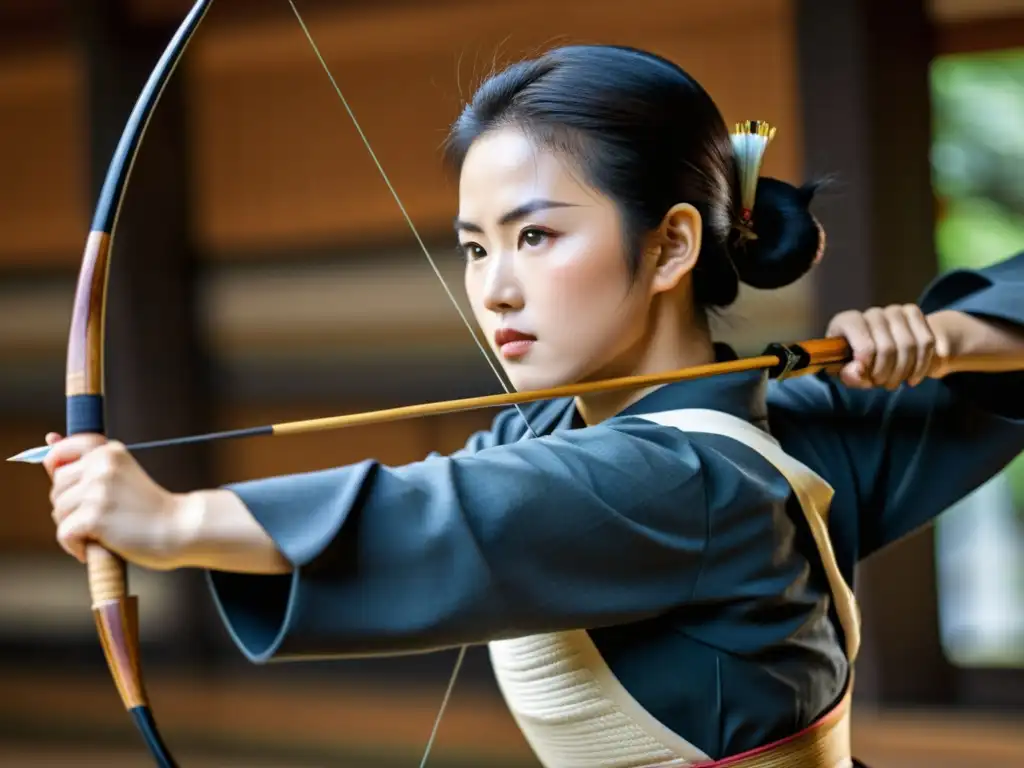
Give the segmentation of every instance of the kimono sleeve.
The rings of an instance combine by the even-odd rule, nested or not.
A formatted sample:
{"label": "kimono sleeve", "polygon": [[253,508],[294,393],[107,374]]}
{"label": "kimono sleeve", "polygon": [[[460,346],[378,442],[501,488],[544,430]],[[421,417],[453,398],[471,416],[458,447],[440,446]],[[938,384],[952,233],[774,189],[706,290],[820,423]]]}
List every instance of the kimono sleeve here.
{"label": "kimono sleeve", "polygon": [[[546,400],[504,409],[493,419],[489,429],[477,431],[468,438],[464,446],[449,456],[460,457],[475,453],[487,448],[513,443],[526,437],[546,433],[564,415],[566,410],[574,406],[572,399],[564,398],[559,400]],[[431,452],[427,458],[436,458],[444,455],[438,452]]]}
{"label": "kimono sleeve", "polygon": [[632,421],[577,429],[393,468],[371,461],[331,470],[230,485],[294,567],[292,574],[277,576],[208,572],[208,577],[219,612],[237,645],[252,662],[422,652],[527,633],[612,624],[653,616],[689,598],[703,557],[708,528],[702,456],[680,431]]}
{"label": "kimono sleeve", "polygon": [[[839,443],[819,451],[849,466],[859,519],[834,522],[838,528],[855,534],[857,541],[855,559],[862,559],[924,525],[997,474],[1024,449],[1024,372],[956,374],[897,391],[849,389],[830,376],[804,377],[781,382],[775,393],[779,403],[791,413],[800,412],[808,432],[823,428]],[[926,313],[949,309],[1024,327],[1024,253],[986,269],[953,271],[939,278],[927,289],[918,303]]]}
{"label": "kimono sleeve", "polygon": [[[980,318],[1001,321],[1024,329],[1024,251],[1013,257],[981,270],[955,270],[937,279],[925,293],[919,304],[926,314],[945,309],[957,310]],[[947,377],[943,382],[956,396],[968,400],[994,415],[1020,424],[1024,419],[1024,371],[997,373],[962,373]]]}

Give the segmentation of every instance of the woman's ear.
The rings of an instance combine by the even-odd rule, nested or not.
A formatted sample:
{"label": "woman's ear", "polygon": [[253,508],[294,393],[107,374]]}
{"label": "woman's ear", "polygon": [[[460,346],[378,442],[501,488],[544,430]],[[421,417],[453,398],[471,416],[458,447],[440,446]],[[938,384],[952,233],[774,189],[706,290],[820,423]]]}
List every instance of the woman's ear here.
{"label": "woman's ear", "polygon": [[645,256],[654,260],[651,284],[653,294],[672,290],[678,285],[685,275],[689,274],[696,265],[701,246],[702,230],[702,219],[700,213],[691,204],[679,203],[671,208],[666,214],[658,228],[649,235]]}

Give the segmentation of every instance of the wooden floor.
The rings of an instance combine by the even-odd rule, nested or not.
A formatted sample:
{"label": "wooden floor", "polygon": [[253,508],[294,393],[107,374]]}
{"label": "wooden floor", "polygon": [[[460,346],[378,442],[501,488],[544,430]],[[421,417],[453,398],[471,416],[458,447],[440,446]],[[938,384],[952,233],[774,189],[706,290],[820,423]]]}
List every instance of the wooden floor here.
{"label": "wooden floor", "polygon": [[[363,689],[242,681],[163,678],[149,681],[161,729],[184,768],[416,768],[440,702],[441,691]],[[109,679],[98,676],[73,680],[7,671],[0,678],[0,766],[152,768],[112,690]],[[873,712],[860,710],[854,717],[855,754],[873,768],[1024,768],[1024,716],[999,720],[942,713]],[[463,690],[454,695],[429,763],[432,768],[538,768],[536,762],[501,702],[492,695]]]}
{"label": "wooden floor", "polygon": [[[80,745],[48,746],[44,744],[0,744],[0,765],[39,768],[71,768],[95,766],[106,768],[152,768],[152,762],[139,749]],[[254,755],[234,755],[194,748],[190,749],[175,749],[175,756],[184,768],[367,768],[376,765],[376,761],[342,757],[320,758],[264,758]],[[931,748],[921,749],[915,756],[913,746],[895,749],[869,750],[877,753],[872,757],[862,751],[857,754],[871,768],[1013,768],[1024,766],[1024,752],[1008,753],[1000,759],[987,758],[977,761],[961,755],[944,757]],[[450,766],[450,762],[440,756],[435,760],[430,760],[428,765],[436,767]],[[476,765],[491,768],[493,762],[483,759]],[[418,759],[403,764],[409,768],[416,768]],[[532,766],[536,763],[522,763]]]}
{"label": "wooden floor", "polygon": [[[9,766],[25,766],[25,768],[64,768],[98,766],[106,768],[151,768],[135,751],[101,750],[82,750],[71,747],[59,748],[47,747],[43,745],[18,747],[0,745],[0,765]],[[255,768],[295,768],[286,763],[261,763],[225,761],[219,758],[194,754],[175,755],[189,768],[239,768],[246,765]]]}

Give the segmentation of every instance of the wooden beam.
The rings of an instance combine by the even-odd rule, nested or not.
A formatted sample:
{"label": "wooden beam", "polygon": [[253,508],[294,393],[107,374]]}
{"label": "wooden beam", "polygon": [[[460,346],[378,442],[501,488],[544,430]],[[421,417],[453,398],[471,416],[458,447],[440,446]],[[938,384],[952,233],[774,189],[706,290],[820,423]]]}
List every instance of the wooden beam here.
{"label": "wooden beam", "polygon": [[[933,238],[935,223],[929,159],[931,114],[928,71],[933,53],[933,31],[922,0],[907,1],[896,6],[877,0],[801,0],[797,3],[805,157],[810,174],[835,174],[839,179],[832,193],[822,197],[818,211],[829,236],[829,250],[817,272],[819,327],[838,311],[914,300],[938,270]],[[939,641],[936,585],[932,533],[929,529],[875,557],[859,570],[857,591],[863,607],[864,643],[858,666],[858,699],[888,705],[903,703],[935,705],[952,700],[952,676]]]}
{"label": "wooden beam", "polygon": [[937,26],[936,45],[936,55],[969,54],[1018,49],[1024,47],[1024,13],[999,17],[972,18],[944,23]]}
{"label": "wooden beam", "polygon": [[5,233],[0,249],[0,267],[30,268],[36,270],[77,265],[88,224],[87,145],[81,139],[85,121],[83,92],[84,82],[78,58],[72,50],[63,47],[22,53],[0,60],[0,170],[0,223]]}
{"label": "wooden beam", "polygon": [[[799,132],[790,0],[739,0],[690,4],[682,14],[675,0],[640,0],[627,6],[613,0],[518,3],[502,0],[493,2],[315,4],[304,13],[310,29],[414,221],[426,234],[451,239],[450,222],[457,204],[453,181],[442,172],[439,149],[446,129],[474,84],[498,62],[567,41],[614,42],[647,47],[679,62],[707,85],[730,122],[755,117],[775,121],[781,131],[767,159],[766,172],[784,177],[799,176]],[[275,14],[244,18],[228,4],[215,4],[174,79],[189,80],[188,121],[182,126],[191,144],[189,199],[201,254],[211,260],[260,259],[327,243],[415,245],[404,220],[296,22],[282,2]],[[84,119],[80,64],[74,52],[64,51],[45,64],[25,58],[0,63],[0,111],[13,117],[0,122],[0,168],[15,168],[15,183],[0,186],[0,225],[8,234],[0,245],[0,270],[69,267],[78,260],[89,202],[76,170],[86,165],[79,140]],[[19,71],[36,71],[56,84],[45,91],[32,89],[4,97],[3,79],[26,79]]]}
{"label": "wooden beam", "polygon": [[[206,268],[196,277],[197,311],[209,352],[219,363],[244,360],[281,361],[382,358],[419,360],[431,354],[461,357],[461,349],[476,351],[470,335],[425,258],[417,252],[379,251],[373,260],[348,259],[340,246],[336,258],[328,262],[307,261],[296,252],[290,265],[264,269],[235,265]],[[0,286],[0,357],[9,363],[5,376],[0,376],[0,412],[18,366],[58,360],[63,359],[74,285],[71,275],[64,278],[11,280]],[[813,281],[808,279],[778,291],[743,290],[736,306],[716,324],[716,331],[744,352],[758,350],[770,341],[796,338],[812,332],[807,321],[813,314]],[[468,317],[472,316],[463,289],[462,265],[444,255],[445,247],[432,249],[448,284]]]}

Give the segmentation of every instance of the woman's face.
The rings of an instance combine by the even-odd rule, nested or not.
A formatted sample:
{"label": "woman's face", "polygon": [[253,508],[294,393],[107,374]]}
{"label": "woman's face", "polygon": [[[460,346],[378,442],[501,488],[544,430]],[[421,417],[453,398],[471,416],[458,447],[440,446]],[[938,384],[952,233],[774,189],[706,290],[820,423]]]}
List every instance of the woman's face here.
{"label": "woman's face", "polygon": [[523,391],[630,373],[630,362],[644,342],[651,300],[650,279],[643,269],[631,285],[619,212],[613,202],[583,183],[577,172],[558,155],[535,144],[521,131],[509,128],[486,134],[472,145],[461,170],[456,230],[466,259],[465,284],[475,317],[517,390]]}

